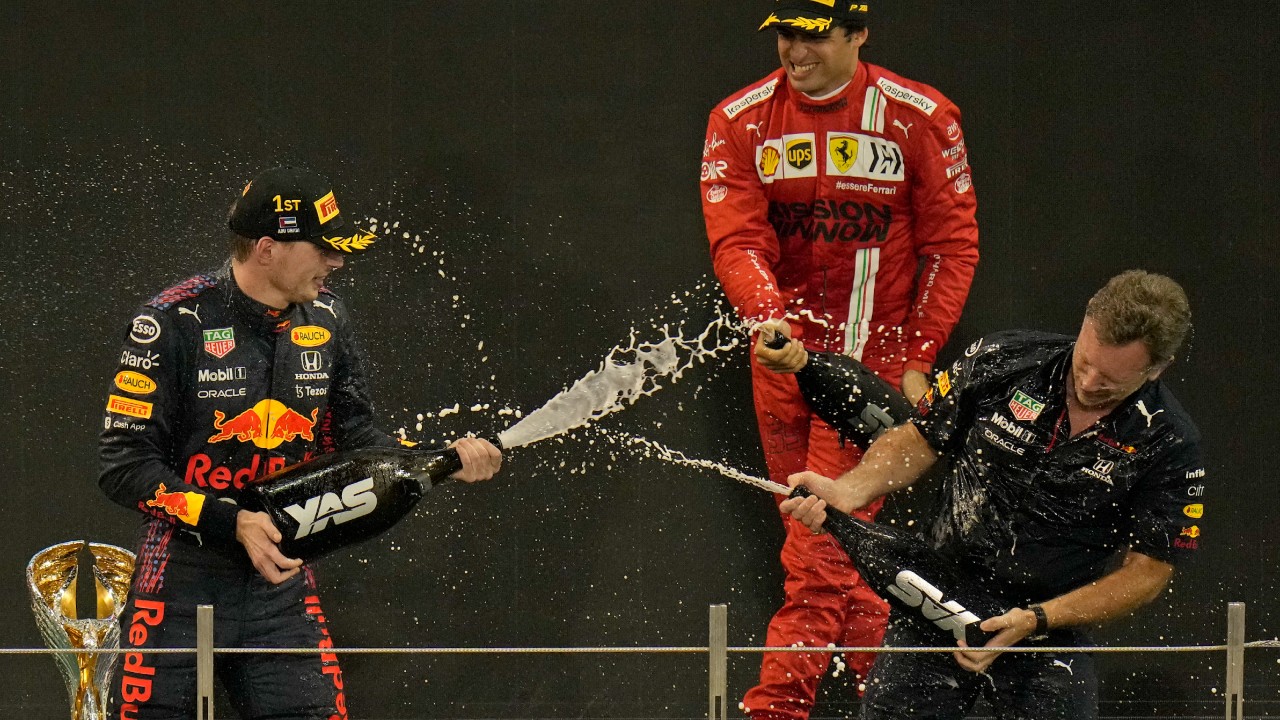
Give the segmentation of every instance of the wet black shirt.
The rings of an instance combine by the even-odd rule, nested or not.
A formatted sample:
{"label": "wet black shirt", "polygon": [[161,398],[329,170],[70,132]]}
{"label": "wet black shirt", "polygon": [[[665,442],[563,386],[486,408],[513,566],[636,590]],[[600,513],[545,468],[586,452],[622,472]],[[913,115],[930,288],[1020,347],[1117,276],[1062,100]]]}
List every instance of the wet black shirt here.
{"label": "wet black shirt", "polygon": [[1005,598],[1018,604],[1046,600],[1081,586],[1105,574],[1120,551],[1128,549],[1174,564],[1197,550],[1203,513],[1204,473],[1197,428],[1162,382],[1149,382],[1081,434],[1070,437],[1065,385],[1074,347],[1073,338],[1030,331],[1008,331],[977,340],[951,368],[938,375],[931,390],[919,404],[914,422],[934,450],[947,454],[942,507],[932,529],[935,546],[958,561]]}

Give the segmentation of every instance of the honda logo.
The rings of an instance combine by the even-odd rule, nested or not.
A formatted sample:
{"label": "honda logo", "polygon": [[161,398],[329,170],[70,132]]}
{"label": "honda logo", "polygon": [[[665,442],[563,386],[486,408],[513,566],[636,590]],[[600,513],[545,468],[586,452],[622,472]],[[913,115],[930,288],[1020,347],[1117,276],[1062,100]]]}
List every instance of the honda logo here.
{"label": "honda logo", "polygon": [[1111,473],[1114,468],[1115,463],[1113,461],[1105,460],[1097,460],[1093,469],[1097,472],[1103,475],[1107,475]]}
{"label": "honda logo", "polygon": [[317,372],[322,369],[323,363],[321,353],[317,351],[302,351],[301,358],[303,370],[307,372]]}

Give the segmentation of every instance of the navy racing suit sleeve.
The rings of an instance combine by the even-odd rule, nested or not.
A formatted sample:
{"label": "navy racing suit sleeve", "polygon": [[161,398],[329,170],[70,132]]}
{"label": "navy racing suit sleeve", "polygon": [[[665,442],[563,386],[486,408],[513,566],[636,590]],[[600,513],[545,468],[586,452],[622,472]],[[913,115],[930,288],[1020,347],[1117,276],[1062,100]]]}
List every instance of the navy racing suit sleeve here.
{"label": "navy racing suit sleeve", "polygon": [[189,382],[193,340],[186,337],[167,312],[144,306],[132,320],[123,343],[118,366],[109,388],[99,445],[100,463],[99,486],[110,499],[127,508],[217,540],[234,540],[238,506],[220,502],[214,495],[194,485],[187,485],[175,472],[175,438],[188,419],[183,412],[184,384]]}
{"label": "navy racing suit sleeve", "polygon": [[354,332],[349,313],[343,305],[338,305],[337,344],[333,378],[330,388],[329,404],[320,438],[320,452],[356,449],[370,446],[391,447],[401,445],[400,441],[377,427],[374,421],[374,408],[365,354]]}
{"label": "navy racing suit sleeve", "polygon": [[[1202,530],[1201,524],[1205,511],[1205,469],[1198,430],[1183,423],[1170,426],[1157,443],[1159,449],[1150,462],[1150,468],[1136,484],[1128,505],[1132,520],[1130,546],[1134,551],[1174,565],[1187,559],[1198,551]],[[1170,413],[1160,413],[1158,420]]]}
{"label": "navy racing suit sleeve", "polygon": [[912,420],[931,447],[940,454],[954,450],[963,444],[976,416],[976,405],[989,386],[1005,374],[1010,342],[1016,342],[1013,334],[1007,331],[981,338],[968,347],[962,357],[954,362],[948,369],[936,374],[929,389],[917,404]]}

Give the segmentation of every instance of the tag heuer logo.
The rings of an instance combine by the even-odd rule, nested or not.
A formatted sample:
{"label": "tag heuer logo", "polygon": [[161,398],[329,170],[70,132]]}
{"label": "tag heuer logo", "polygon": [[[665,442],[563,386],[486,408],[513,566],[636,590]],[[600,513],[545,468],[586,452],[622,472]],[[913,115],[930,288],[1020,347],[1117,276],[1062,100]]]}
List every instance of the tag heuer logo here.
{"label": "tag heuer logo", "polygon": [[218,329],[207,329],[203,331],[204,349],[212,355],[220,359],[224,357],[235,348],[234,329],[229,327]]}
{"label": "tag heuer logo", "polygon": [[1014,397],[1009,403],[1008,407],[1017,420],[1025,422],[1032,421],[1038,418],[1041,412],[1044,408],[1044,403],[1038,401],[1020,391],[1016,391]]}

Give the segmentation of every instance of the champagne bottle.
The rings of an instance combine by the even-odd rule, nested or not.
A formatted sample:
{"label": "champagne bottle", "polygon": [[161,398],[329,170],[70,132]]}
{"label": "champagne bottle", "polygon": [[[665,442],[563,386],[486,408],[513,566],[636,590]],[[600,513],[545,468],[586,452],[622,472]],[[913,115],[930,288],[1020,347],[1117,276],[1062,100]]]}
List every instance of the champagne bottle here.
{"label": "champagne bottle", "polygon": [[[970,647],[982,647],[995,634],[979,628],[980,621],[1005,613],[1008,608],[973,580],[957,571],[949,561],[911,535],[894,527],[860,520],[828,506],[824,528],[839,542],[862,577],[876,593],[908,615],[922,617],[957,640],[964,639]],[[791,495],[803,497],[811,494],[804,486],[797,486]]]}
{"label": "champagne bottle", "polygon": [[[835,429],[843,440],[847,440],[864,449],[889,428],[908,420],[913,408],[903,395],[852,357],[836,353],[808,351],[806,365],[795,374],[801,392],[813,412]],[[776,350],[786,346],[788,339],[779,332],[765,345]]]}
{"label": "champagne bottle", "polygon": [[461,459],[454,448],[428,451],[405,448],[371,447],[322,455],[312,460],[288,467],[263,477],[259,482],[246,488],[240,503],[249,510],[266,512],[283,536],[279,546],[284,556],[309,561],[342,547],[374,537],[388,529],[409,513],[429,489],[462,467]]}

